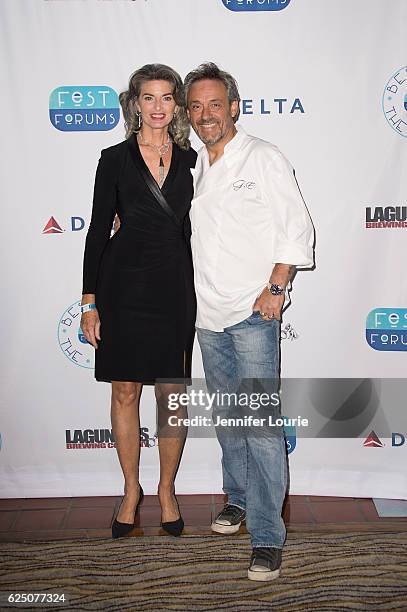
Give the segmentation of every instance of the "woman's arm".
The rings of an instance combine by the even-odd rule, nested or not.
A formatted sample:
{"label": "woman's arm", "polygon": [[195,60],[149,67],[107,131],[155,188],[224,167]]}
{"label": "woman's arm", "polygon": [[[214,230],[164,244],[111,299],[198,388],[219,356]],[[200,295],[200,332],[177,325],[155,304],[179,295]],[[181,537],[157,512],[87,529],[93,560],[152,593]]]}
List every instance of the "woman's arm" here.
{"label": "woman's arm", "polygon": [[[116,210],[116,180],[114,159],[106,151],[102,151],[96,172],[91,220],[87,235],[85,246],[83,269],[83,286],[82,305],[96,303],[96,288],[98,272],[103,251],[110,237],[113,220]],[[97,309],[93,308],[82,314],[81,321],[81,327],[86,339],[97,349],[97,340],[100,340],[100,321]]]}
{"label": "woman's arm", "polygon": [[114,217],[116,209],[116,184],[115,159],[109,150],[104,150],[101,155],[96,172],[91,220],[86,239],[84,256],[83,271],[83,294],[95,294],[99,267],[103,251],[110,237]]}

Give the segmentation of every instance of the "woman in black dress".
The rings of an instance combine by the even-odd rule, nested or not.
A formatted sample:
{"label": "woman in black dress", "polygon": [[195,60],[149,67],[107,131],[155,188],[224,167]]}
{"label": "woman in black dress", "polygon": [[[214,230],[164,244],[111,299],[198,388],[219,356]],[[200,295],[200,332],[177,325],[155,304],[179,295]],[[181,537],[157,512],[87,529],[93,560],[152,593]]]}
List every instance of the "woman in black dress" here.
{"label": "woman in black dress", "polygon": [[[81,327],[87,339],[96,349],[95,378],[112,384],[111,419],[119,458],[125,481],[123,501],[112,527],[113,538],[125,535],[133,528],[138,505],[143,495],[138,473],[140,446],[139,401],[142,383],[154,383],[158,410],[160,468],[159,499],[161,507],[163,528],[173,535],[180,535],[183,525],[175,496],[174,481],[185,438],[185,428],[164,427],[168,414],[168,395],[185,391],[184,380],[190,376],[192,347],[194,338],[195,302],[192,265],[189,242],[190,235],[189,212],[193,191],[191,168],[195,166],[196,154],[190,147],[182,81],[175,71],[165,65],[151,64],[138,69],[130,78],[129,87],[120,97],[127,130],[125,141],[103,150],[96,173],[92,217],[86,240],[84,259],[82,312]],[[120,229],[110,238],[113,221],[116,213],[120,220]],[[170,413],[182,416],[182,409]]]}

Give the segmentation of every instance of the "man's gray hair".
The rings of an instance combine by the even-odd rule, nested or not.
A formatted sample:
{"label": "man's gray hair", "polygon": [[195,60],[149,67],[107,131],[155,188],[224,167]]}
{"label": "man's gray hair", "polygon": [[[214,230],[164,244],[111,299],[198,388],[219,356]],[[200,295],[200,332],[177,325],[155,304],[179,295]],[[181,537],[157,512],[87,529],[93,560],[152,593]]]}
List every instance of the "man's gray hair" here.
{"label": "man's gray hair", "polygon": [[[185,78],[184,83],[186,99],[188,96],[188,91],[192,84],[198,81],[207,79],[212,80],[218,80],[222,82],[226,88],[229,102],[230,103],[234,101],[240,102],[240,97],[237,83],[233,76],[227,72],[222,70],[213,62],[207,62],[201,64],[195,69],[189,72]],[[239,106],[237,112],[233,119],[234,123],[238,120],[240,113],[240,109]]]}

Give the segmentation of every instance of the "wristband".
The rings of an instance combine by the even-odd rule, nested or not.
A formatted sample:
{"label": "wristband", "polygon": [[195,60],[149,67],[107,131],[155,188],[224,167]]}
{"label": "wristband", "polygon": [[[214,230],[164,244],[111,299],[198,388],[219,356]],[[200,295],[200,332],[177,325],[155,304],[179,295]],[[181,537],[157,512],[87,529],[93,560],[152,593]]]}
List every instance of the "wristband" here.
{"label": "wristband", "polygon": [[91,310],[96,309],[96,304],[94,303],[89,303],[87,304],[81,305],[80,309],[82,314],[86,312]]}

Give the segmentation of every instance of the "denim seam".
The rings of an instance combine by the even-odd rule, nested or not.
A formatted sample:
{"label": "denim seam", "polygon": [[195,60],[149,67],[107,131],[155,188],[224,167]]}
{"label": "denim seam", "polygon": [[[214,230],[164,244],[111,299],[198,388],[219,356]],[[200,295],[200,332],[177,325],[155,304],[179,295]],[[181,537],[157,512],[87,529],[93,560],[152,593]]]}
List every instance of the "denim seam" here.
{"label": "denim seam", "polygon": [[280,550],[284,549],[283,548],[281,545],[277,546],[276,544],[272,543],[252,543],[252,548],[257,548],[261,547],[270,548],[276,548]]}
{"label": "denim seam", "polygon": [[233,502],[227,502],[229,503],[225,505],[232,505],[237,507],[246,512],[246,508],[241,506],[240,505]]}

